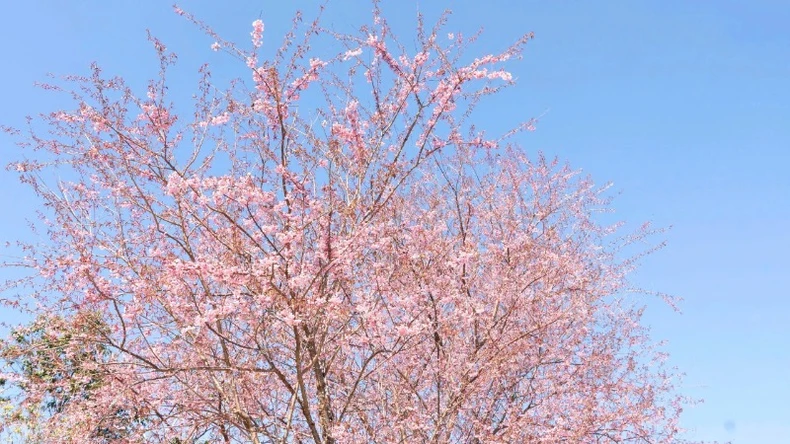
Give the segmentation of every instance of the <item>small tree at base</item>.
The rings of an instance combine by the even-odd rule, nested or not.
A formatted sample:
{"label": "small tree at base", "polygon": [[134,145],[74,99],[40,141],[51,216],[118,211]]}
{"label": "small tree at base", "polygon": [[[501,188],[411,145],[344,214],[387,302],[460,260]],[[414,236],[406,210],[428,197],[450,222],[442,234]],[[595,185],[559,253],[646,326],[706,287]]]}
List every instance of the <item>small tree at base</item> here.
{"label": "small tree at base", "polygon": [[[92,399],[102,387],[107,377],[105,358],[108,352],[102,340],[97,337],[105,328],[100,318],[89,313],[76,312],[68,319],[44,314],[26,327],[14,330],[9,340],[0,342],[0,357],[14,375],[13,382],[26,396],[21,406],[7,410],[3,423],[16,425],[15,437],[24,438],[24,442],[47,442],[49,424],[61,416],[69,416],[72,408],[80,408]],[[87,438],[116,441],[127,435],[138,419],[145,416],[137,413],[134,405],[116,406],[98,422]],[[9,381],[0,381],[0,385],[5,385]]]}
{"label": "small tree at base", "polygon": [[[375,6],[373,23],[356,35],[340,35],[297,19],[282,48],[271,59],[260,60],[263,22],[253,22],[251,50],[224,41],[200,21],[177,9],[218,41],[213,46],[244,63],[252,80],[223,89],[211,83],[209,68],[202,68],[193,120],[168,102],[166,71],[176,58],[154,38],[162,73],[140,98],[119,78],[105,78],[96,66],[89,77],[72,77],[77,108],[43,116],[48,132],[34,131],[22,141],[30,157],[11,166],[42,198],[48,243],[25,246],[32,275],[26,282],[38,304],[35,314],[68,319],[88,312],[98,324],[75,350],[102,350],[89,373],[102,376],[88,396],[70,396],[63,408],[36,416],[44,442],[106,442],[96,431],[117,412],[134,412],[123,431],[122,442],[245,442],[262,443],[673,442],[682,398],[673,392],[674,374],[665,370],[639,322],[641,313],[623,296],[635,259],[622,260],[622,247],[648,233],[619,237],[616,228],[597,224],[595,215],[609,205],[603,191],[568,168],[538,156],[531,158],[508,138],[532,128],[529,120],[503,136],[491,137],[471,124],[477,102],[514,82],[503,64],[519,57],[528,35],[503,52],[466,60],[464,52],[472,39],[442,33],[446,16],[431,30],[418,23],[416,51],[406,51]],[[51,391],[51,384],[24,371],[7,374],[16,387],[15,408],[34,410]],[[338,49],[316,58],[310,40],[324,36]]]}

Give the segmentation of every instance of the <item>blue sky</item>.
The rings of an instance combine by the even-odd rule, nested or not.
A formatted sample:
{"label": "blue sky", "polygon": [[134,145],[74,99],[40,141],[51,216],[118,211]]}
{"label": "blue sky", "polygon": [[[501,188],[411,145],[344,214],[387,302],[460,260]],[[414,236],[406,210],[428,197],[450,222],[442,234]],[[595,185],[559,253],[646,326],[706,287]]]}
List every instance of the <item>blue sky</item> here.
{"label": "blue sky", "polygon": [[[392,23],[407,37],[418,7],[431,18],[443,7],[455,10],[447,31],[469,31],[485,27],[479,51],[501,48],[521,34],[533,30],[537,37],[528,46],[525,59],[513,67],[521,85],[493,103],[489,126],[545,114],[536,131],[520,139],[527,149],[557,155],[623,194],[614,201],[619,216],[632,224],[651,219],[656,225],[674,227],[665,235],[669,246],[646,260],[635,280],[646,287],[684,297],[681,316],[652,301],[646,317],[656,338],[668,338],[672,363],[686,372],[685,392],[707,400],[683,414],[692,439],[729,440],[737,444],[790,443],[790,234],[790,153],[790,2],[753,0],[748,2],[622,1],[593,2],[436,0],[419,2],[402,0],[383,2]],[[182,72],[193,73],[201,61],[209,61],[218,72],[231,60],[209,50],[210,40],[173,12],[166,1],[134,0],[32,0],[5,3],[0,20],[5,66],[0,72],[0,124],[21,125],[25,115],[71,105],[66,99],[33,88],[33,81],[44,80],[47,72],[59,74],[85,73],[91,61],[98,61],[107,73],[120,74],[139,83],[156,73],[156,61],[144,34],[147,27],[180,55]],[[230,1],[184,1],[183,7],[198,14],[231,39],[247,40],[250,22],[260,16],[266,24],[265,45],[278,44],[296,4],[310,15],[316,2]],[[25,217],[31,217],[35,202],[10,174],[0,173],[0,241],[26,236]],[[324,23],[346,31],[368,16],[368,2],[332,0]],[[7,139],[1,139],[0,161],[14,155]]]}

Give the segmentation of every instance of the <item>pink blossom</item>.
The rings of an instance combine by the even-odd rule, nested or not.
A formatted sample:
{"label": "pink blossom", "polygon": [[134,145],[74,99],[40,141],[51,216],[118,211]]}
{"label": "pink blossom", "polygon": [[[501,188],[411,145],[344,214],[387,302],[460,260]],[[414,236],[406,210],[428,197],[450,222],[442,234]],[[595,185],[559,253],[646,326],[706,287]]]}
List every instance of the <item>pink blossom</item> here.
{"label": "pink blossom", "polygon": [[311,58],[309,61],[311,71],[316,71],[320,68],[325,66],[326,64],[327,63],[322,61],[318,58]]}
{"label": "pink blossom", "polygon": [[429,58],[429,53],[426,51],[421,51],[415,56],[414,60],[414,64],[417,68],[418,67],[422,66]]}
{"label": "pink blossom", "polygon": [[361,48],[357,48],[355,49],[346,51],[343,56],[343,60],[348,60],[352,58],[360,56],[362,54],[362,50]]}
{"label": "pink blossom", "polygon": [[264,30],[264,26],[263,21],[259,19],[252,22],[253,30],[251,33],[252,41],[254,47],[259,48],[262,43],[262,35]]}
{"label": "pink blossom", "polygon": [[223,112],[223,113],[217,116],[212,117],[210,121],[210,125],[217,126],[222,125],[226,123],[230,120],[231,115],[227,112]]}

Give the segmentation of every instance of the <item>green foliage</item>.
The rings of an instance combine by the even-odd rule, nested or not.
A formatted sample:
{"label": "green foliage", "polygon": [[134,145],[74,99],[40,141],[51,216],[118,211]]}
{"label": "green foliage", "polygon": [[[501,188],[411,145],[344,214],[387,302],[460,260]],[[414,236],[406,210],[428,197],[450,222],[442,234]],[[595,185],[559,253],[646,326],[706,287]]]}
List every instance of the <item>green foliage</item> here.
{"label": "green foliage", "polygon": [[87,314],[71,320],[50,316],[41,316],[27,327],[14,330],[8,340],[0,342],[0,357],[13,373],[23,376],[18,388],[30,392],[42,390],[41,408],[48,414],[61,413],[72,400],[89,398],[91,393],[99,389],[102,383],[102,375],[96,364],[100,363],[107,354],[107,349],[98,342],[85,340],[89,336],[100,334],[105,327],[97,315]]}
{"label": "green foliage", "polygon": [[[13,330],[7,339],[0,341],[0,363],[7,374],[16,376],[12,381],[8,378],[0,378],[0,391],[11,394],[0,399],[0,404],[16,406],[3,421],[20,425],[27,430],[35,430],[39,419],[62,413],[73,403],[89,400],[101,390],[105,382],[106,373],[101,365],[107,361],[110,352],[100,339],[107,333],[107,326],[96,313],[80,313],[69,319],[60,316],[42,315],[26,326]],[[94,437],[104,441],[113,441],[124,437],[133,425],[142,423],[139,416],[134,410],[118,409],[114,415],[101,422],[95,431]]]}

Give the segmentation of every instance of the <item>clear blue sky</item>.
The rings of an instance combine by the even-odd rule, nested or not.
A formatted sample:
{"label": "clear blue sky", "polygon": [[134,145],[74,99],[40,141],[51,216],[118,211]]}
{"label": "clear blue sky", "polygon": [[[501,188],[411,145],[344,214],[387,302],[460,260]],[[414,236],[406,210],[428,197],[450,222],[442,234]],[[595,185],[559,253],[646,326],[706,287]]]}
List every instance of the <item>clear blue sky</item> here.
{"label": "clear blue sky", "polygon": [[[646,314],[656,338],[668,338],[672,364],[686,371],[686,392],[706,399],[705,404],[689,409],[682,419],[694,439],[731,440],[737,444],[790,443],[790,190],[790,32],[790,1],[601,1],[597,2],[424,0],[420,8],[433,18],[441,7],[455,10],[448,31],[486,28],[480,49],[498,48],[528,30],[536,33],[523,62],[514,66],[521,85],[495,104],[502,115],[515,120],[547,112],[535,132],[521,139],[527,148],[558,155],[602,182],[612,181],[623,194],[614,202],[619,215],[631,224],[650,219],[660,226],[674,226],[666,236],[670,246],[646,260],[636,279],[642,285],[686,298],[680,316],[654,302]],[[29,0],[4,3],[0,21],[4,66],[0,71],[0,124],[20,125],[24,116],[70,104],[66,100],[35,89],[32,84],[50,71],[58,74],[85,73],[90,62],[98,61],[107,73],[120,74],[141,84],[156,72],[156,61],[144,34],[147,27],[180,55],[182,72],[193,72],[201,61],[210,61],[219,72],[229,59],[209,50],[210,40],[172,12],[167,2],[148,0]],[[200,1],[183,3],[230,38],[247,39],[251,21],[260,16],[266,24],[264,44],[274,45],[290,22],[292,3],[312,13],[315,1]],[[26,236],[25,217],[31,217],[33,200],[11,175],[0,173],[0,239]],[[367,16],[368,2],[332,0],[324,22],[344,31]],[[400,0],[383,5],[397,28],[408,31],[418,7],[414,0]],[[15,149],[2,139],[0,161]],[[501,116],[481,124],[496,125]]]}

